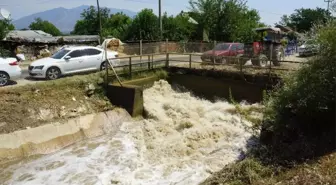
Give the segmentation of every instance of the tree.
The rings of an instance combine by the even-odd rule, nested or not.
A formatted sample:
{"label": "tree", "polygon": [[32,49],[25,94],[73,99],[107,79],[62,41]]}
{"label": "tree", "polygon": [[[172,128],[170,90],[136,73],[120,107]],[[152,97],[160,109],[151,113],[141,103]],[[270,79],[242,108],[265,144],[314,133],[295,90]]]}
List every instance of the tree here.
{"label": "tree", "polygon": [[126,38],[130,24],[131,26],[132,21],[130,17],[122,13],[115,13],[117,14],[112,14],[108,20],[107,19],[106,25],[103,26],[103,35],[108,36],[112,36],[116,38],[122,39],[126,39]]}
{"label": "tree", "polygon": [[283,15],[279,24],[291,27],[292,28],[299,32],[306,32],[310,30],[313,26],[314,24],[321,23],[326,23],[326,22],[330,17],[331,19],[331,14],[330,12],[326,10],[321,8],[311,9],[306,9],[302,8],[300,9],[296,9],[294,13],[290,15]]}
{"label": "tree", "polygon": [[[72,34],[85,35],[99,35],[99,30],[100,28],[98,16],[98,12],[94,6],[90,6],[89,8],[85,10],[81,13],[81,17],[82,19],[77,21],[77,23],[76,23],[73,31]],[[101,8],[100,10],[101,18],[103,29],[104,30],[107,21],[108,21],[110,13],[110,10],[106,8]]]}
{"label": "tree", "polygon": [[158,18],[153,12],[153,10],[149,9],[144,9],[140,12],[139,12],[132,22],[132,23],[128,32],[127,38],[131,40],[142,40],[140,39],[147,40],[158,40],[160,36],[159,31],[158,22]]}
{"label": "tree", "polygon": [[0,20],[0,40],[4,39],[6,36],[8,32],[8,31],[13,30],[15,30],[15,28],[13,24],[12,24],[10,20],[4,19],[5,20]]}
{"label": "tree", "polygon": [[[14,30],[15,28],[13,24],[12,25],[11,20],[5,19],[4,20],[0,20],[0,40],[3,40],[6,36],[10,30]],[[0,45],[0,57],[12,57],[12,55],[11,51],[7,48],[6,49],[4,45]]]}
{"label": "tree", "polygon": [[36,18],[35,21],[30,24],[29,27],[32,30],[41,30],[54,36],[58,36],[61,35],[61,31],[54,25],[48,21],[44,20],[43,20],[40,18]]}
{"label": "tree", "polygon": [[190,0],[189,2],[191,9],[191,15],[199,24],[197,36],[204,35],[199,31],[203,32],[208,33],[210,39],[215,40],[232,41],[241,42],[245,42],[253,40],[254,36],[250,36],[253,34],[252,29],[258,27],[260,18],[258,12],[255,10],[251,10],[246,6],[246,1],[242,0]]}
{"label": "tree", "polygon": [[298,160],[304,160],[311,157],[315,158],[321,155],[335,151],[335,103],[336,85],[335,81],[336,77],[336,20],[332,19],[323,24],[314,25],[310,35],[312,35],[311,39],[318,44],[320,49],[316,57],[311,58],[307,63],[308,65],[303,66],[296,72],[284,79],[282,87],[270,94],[269,99],[266,104],[266,110],[264,116],[263,130],[261,133],[261,141],[270,145],[270,149],[278,156],[277,160],[282,158],[287,161],[291,158]]}
{"label": "tree", "polygon": [[166,12],[162,17],[163,27],[163,37],[168,39],[177,41],[184,40],[184,41],[189,40],[193,32],[195,32],[195,26],[191,23],[189,22],[189,18],[188,16],[184,16],[184,12],[179,13],[176,17],[172,16],[168,16]]}

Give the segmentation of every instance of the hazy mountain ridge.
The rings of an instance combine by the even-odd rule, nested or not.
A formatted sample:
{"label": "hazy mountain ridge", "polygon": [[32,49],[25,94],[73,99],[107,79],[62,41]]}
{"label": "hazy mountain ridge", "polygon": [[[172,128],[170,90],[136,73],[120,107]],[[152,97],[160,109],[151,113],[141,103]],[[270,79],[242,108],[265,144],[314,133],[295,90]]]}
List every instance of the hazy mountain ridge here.
{"label": "hazy mountain ridge", "polygon": [[[79,7],[68,9],[62,7],[49,10],[37,13],[27,16],[21,18],[17,20],[14,20],[13,23],[14,24],[16,29],[21,29],[28,28],[31,23],[32,22],[37,18],[39,17],[44,20],[46,20],[52,23],[59,29],[64,33],[68,33],[72,31],[77,21],[81,18],[80,15],[83,11],[83,10],[88,8],[90,6],[86,5],[84,5]],[[131,17],[134,17],[137,13],[129,10],[123,9],[109,8],[112,14],[113,13],[122,12],[127,15]]]}

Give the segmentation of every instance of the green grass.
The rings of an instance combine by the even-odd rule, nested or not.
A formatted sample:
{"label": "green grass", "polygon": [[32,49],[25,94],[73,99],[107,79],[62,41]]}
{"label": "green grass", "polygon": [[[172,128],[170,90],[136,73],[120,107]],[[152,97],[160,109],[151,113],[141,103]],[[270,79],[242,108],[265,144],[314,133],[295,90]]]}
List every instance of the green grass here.
{"label": "green grass", "polygon": [[250,128],[245,128],[248,129],[252,129],[252,131],[256,134],[258,134],[261,128],[262,124],[262,116],[252,116],[256,114],[260,114],[262,115],[264,111],[264,107],[262,105],[256,106],[252,106],[244,107],[240,104],[234,100],[231,90],[230,88],[229,90],[229,100],[235,107],[235,108],[231,110],[227,110],[232,114],[236,114],[240,116],[242,120],[243,119],[246,120],[252,123],[252,127]]}
{"label": "green grass", "polygon": [[[336,153],[334,152],[318,158],[308,159],[300,163],[292,161],[290,165],[282,165],[283,161],[279,158],[271,151],[266,147],[261,145],[248,151],[244,160],[233,163],[226,166],[220,171],[213,174],[200,185],[275,185],[331,185],[336,184]],[[251,116],[251,112],[256,112],[265,113],[264,107],[250,107],[246,108],[237,103],[233,98],[230,90],[230,100],[236,107],[230,111],[234,114],[238,114],[244,119],[248,120],[254,124],[253,130],[257,131],[261,129],[262,120],[254,120]],[[300,145],[301,149],[304,150],[305,145]],[[265,96],[264,104],[266,103],[268,97]],[[282,150],[287,150],[284,146]],[[287,151],[279,151],[283,153]]]}
{"label": "green grass", "polygon": [[210,177],[200,184],[203,185],[218,185],[222,184],[229,185],[275,185],[273,184],[282,185],[331,185],[335,184],[336,180],[336,153],[334,153],[323,157],[317,160],[313,161],[309,161],[305,163],[294,166],[290,168],[285,168],[278,166],[264,165],[261,159],[251,158],[250,157],[239,162],[228,165],[220,171],[215,173]]}

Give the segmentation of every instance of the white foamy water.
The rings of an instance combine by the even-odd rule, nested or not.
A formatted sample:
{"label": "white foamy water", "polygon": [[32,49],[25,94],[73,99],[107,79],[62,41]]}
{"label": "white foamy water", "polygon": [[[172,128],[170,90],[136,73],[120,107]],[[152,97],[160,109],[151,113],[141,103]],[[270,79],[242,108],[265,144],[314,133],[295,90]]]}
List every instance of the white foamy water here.
{"label": "white foamy water", "polygon": [[246,149],[246,145],[252,134],[245,130],[246,126],[250,126],[249,122],[243,120],[239,117],[230,113],[234,106],[226,102],[218,102],[214,103],[196,98],[187,93],[179,93],[174,91],[166,81],[159,81],[151,88],[144,91],[144,98],[145,106],[150,118],[143,120],[123,123],[116,135],[106,135],[101,137],[80,142],[53,154],[47,155],[31,161],[23,161],[0,170],[0,176],[7,177],[5,184],[25,185],[54,184],[61,185],[65,184],[78,185],[108,185],[112,184],[133,185],[166,185],[170,184],[185,185],[194,185],[203,181],[213,172],[219,170],[227,164],[236,161]]}

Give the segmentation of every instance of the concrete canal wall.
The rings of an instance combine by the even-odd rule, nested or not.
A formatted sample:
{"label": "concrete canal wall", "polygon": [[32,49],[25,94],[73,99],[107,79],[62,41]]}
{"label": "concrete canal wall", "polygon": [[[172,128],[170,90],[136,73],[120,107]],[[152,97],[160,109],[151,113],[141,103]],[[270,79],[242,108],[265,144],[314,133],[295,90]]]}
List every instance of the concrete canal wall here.
{"label": "concrete canal wall", "polygon": [[219,98],[228,100],[230,97],[230,90],[232,96],[236,101],[240,101],[244,100],[251,103],[254,103],[262,101],[264,92],[273,89],[277,85],[281,85],[282,81],[280,77],[274,76],[270,77],[267,75],[248,75],[244,74],[242,75],[236,72],[226,72],[216,71],[201,69],[192,69],[175,67],[171,67],[169,70],[169,76],[168,81],[175,87],[183,87],[182,90],[184,89],[190,91],[195,95],[213,101]]}
{"label": "concrete canal wall", "polygon": [[12,133],[0,135],[0,163],[5,161],[18,159],[34,155],[51,153],[82,140],[99,136],[109,133],[113,133],[119,130],[119,127],[123,121],[127,121],[131,119],[130,115],[123,109],[116,109],[116,110],[83,116],[71,119],[61,122],[55,122],[29,129],[16,131]]}
{"label": "concrete canal wall", "polygon": [[[62,121],[47,123],[41,126],[34,128],[28,128],[24,130],[18,130],[14,132],[0,135],[0,162],[22,158],[33,155],[46,154],[53,152],[82,140],[99,136],[117,131],[122,122],[131,120],[131,116],[135,117],[144,115],[144,110],[143,89],[150,87],[156,81],[161,78],[150,76],[148,77],[134,80],[123,83],[123,87],[117,84],[111,84],[106,87],[106,95],[113,105],[119,106],[124,109],[116,109],[111,111],[92,114]],[[252,103],[262,101],[264,90],[271,90],[276,84],[281,83],[281,79],[277,77],[261,76],[242,76],[236,73],[221,73],[215,71],[172,67],[168,69],[169,75],[168,80],[174,87],[183,87],[182,89],[193,92],[194,95],[211,100],[222,99],[229,99],[230,93],[236,101],[245,100]]]}

